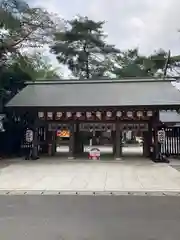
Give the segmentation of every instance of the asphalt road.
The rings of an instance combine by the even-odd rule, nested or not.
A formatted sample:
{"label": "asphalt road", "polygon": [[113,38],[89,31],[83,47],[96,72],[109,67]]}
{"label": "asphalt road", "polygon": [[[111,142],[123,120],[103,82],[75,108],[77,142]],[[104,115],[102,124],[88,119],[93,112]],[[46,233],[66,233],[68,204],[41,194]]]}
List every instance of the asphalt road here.
{"label": "asphalt road", "polygon": [[180,240],[180,197],[157,197],[123,196],[0,196],[0,240],[7,240],[15,239],[22,240],[107,240]]}

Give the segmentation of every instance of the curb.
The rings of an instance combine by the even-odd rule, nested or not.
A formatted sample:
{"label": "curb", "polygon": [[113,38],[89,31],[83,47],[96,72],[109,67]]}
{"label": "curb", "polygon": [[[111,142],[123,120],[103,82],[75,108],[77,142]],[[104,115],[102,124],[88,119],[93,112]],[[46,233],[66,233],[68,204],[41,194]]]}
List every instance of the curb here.
{"label": "curb", "polygon": [[52,195],[56,196],[65,195],[70,195],[75,196],[73,195],[84,196],[129,196],[176,196],[180,197],[180,191],[60,191],[42,190],[0,190],[0,196],[16,196],[21,195],[25,196],[26,195],[31,196],[35,195],[40,196],[48,196]]}

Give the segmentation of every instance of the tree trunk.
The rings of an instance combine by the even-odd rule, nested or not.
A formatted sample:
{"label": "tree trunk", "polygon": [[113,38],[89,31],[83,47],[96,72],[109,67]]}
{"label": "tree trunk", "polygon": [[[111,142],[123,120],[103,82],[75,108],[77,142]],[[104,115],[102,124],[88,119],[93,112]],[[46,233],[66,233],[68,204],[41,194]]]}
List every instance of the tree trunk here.
{"label": "tree trunk", "polygon": [[89,71],[89,54],[87,50],[87,44],[86,41],[83,48],[86,55],[85,66],[86,78],[89,79],[89,74],[90,76]]}

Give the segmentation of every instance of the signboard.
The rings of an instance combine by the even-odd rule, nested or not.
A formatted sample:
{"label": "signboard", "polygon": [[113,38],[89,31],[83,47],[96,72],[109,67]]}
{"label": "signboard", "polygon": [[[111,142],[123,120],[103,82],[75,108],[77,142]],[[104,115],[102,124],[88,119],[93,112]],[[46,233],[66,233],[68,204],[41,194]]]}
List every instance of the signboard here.
{"label": "signboard", "polygon": [[58,130],[57,133],[57,137],[65,138],[69,138],[70,136],[70,131],[68,130]]}
{"label": "signboard", "polygon": [[165,141],[165,139],[166,135],[164,130],[159,130],[158,133],[158,142],[160,143],[164,143]]}
{"label": "signboard", "polygon": [[[114,123],[80,123],[80,131],[100,131],[104,132],[111,131],[115,131],[116,129],[116,127]],[[125,122],[120,125],[121,130],[126,131],[133,131],[137,130],[142,131],[148,131],[148,124],[146,123],[131,123]]]}
{"label": "signboard", "polygon": [[142,131],[148,131],[148,124],[146,123],[125,123],[121,124],[121,126],[122,130],[129,131],[137,131],[135,130]]}
{"label": "signboard", "polygon": [[58,132],[60,130],[65,130],[69,129],[69,124],[63,123],[52,123],[48,124],[48,131],[57,131],[58,128]]}
{"label": "signboard", "polygon": [[87,158],[91,159],[96,160],[100,159],[100,150],[97,148],[91,148],[89,152],[89,157]]}
{"label": "signboard", "polygon": [[115,129],[115,124],[111,123],[80,123],[80,126],[79,124],[80,131],[91,131],[89,132],[96,131],[103,131],[101,132],[112,131],[110,130],[114,131]]}
{"label": "signboard", "polygon": [[33,140],[33,131],[29,129],[27,131],[26,129],[25,139],[27,143],[31,143]]}

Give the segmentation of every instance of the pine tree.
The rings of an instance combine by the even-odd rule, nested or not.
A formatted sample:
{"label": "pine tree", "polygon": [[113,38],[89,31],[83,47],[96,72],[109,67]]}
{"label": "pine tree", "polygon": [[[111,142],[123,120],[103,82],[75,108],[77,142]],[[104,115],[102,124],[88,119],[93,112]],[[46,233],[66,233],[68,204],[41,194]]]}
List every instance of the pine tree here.
{"label": "pine tree", "polygon": [[65,31],[59,32],[55,34],[55,42],[51,49],[53,53],[57,56],[57,60],[62,64],[66,65],[73,75],[79,78],[85,78],[87,79],[96,77],[102,77],[108,73],[107,69],[109,66],[110,60],[113,55],[119,52],[113,45],[110,45],[105,42],[106,37],[103,31],[104,22],[97,22],[90,20],[86,17],[78,17],[70,21],[69,20]]}

